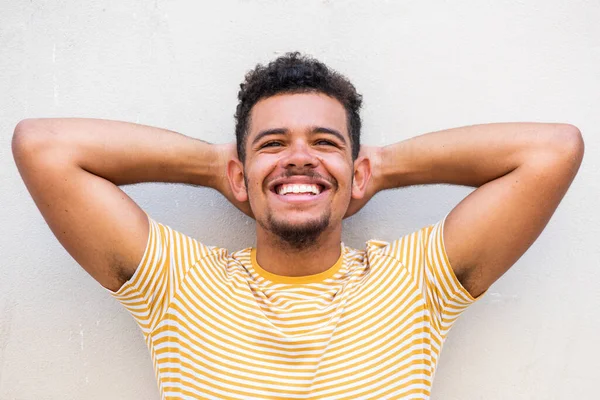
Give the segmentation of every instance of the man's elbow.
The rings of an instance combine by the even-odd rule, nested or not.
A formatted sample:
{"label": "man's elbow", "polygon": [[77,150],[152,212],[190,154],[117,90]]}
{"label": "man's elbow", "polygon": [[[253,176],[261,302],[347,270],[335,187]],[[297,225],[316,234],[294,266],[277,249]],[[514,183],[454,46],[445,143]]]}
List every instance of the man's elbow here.
{"label": "man's elbow", "polygon": [[45,141],[47,138],[46,132],[48,132],[47,119],[41,118],[32,118],[21,120],[15,127],[11,143],[11,147],[13,154],[24,151],[31,152],[32,149],[42,149],[46,146]]}
{"label": "man's elbow", "polygon": [[42,126],[41,119],[31,118],[22,120],[15,126],[12,140],[13,150],[15,146],[21,145],[25,142],[30,140],[34,137],[39,136],[40,131],[43,131]]}
{"label": "man's elbow", "polygon": [[571,124],[565,124],[558,124],[560,129],[557,130],[557,134],[555,137],[555,148],[558,154],[567,161],[574,163],[578,165],[581,163],[585,150],[585,146],[582,133],[579,128]]}

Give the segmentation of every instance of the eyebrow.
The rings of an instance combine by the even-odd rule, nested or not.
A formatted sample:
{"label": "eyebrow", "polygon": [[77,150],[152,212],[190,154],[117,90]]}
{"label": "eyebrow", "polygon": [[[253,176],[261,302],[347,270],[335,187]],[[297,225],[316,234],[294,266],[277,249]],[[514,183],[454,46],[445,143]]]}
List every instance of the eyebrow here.
{"label": "eyebrow", "polygon": [[[323,133],[330,134],[334,136],[338,139],[345,145],[347,144],[345,137],[341,133],[334,129],[318,126],[313,127],[309,128],[311,134],[319,133]],[[257,134],[253,141],[252,145],[256,144],[259,141],[266,136],[273,135],[288,134],[289,130],[285,128],[274,128],[261,131]]]}

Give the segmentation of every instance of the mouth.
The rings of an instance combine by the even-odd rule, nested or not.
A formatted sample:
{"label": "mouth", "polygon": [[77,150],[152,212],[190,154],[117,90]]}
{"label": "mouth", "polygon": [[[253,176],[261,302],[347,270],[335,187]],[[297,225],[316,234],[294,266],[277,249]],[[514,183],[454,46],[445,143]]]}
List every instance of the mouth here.
{"label": "mouth", "polygon": [[270,191],[278,200],[290,203],[307,202],[311,202],[319,200],[325,197],[330,189],[324,185],[318,184],[306,184],[287,183],[283,184],[278,184],[273,186]]}
{"label": "mouth", "polygon": [[282,196],[300,194],[318,195],[325,189],[323,185],[317,184],[280,184],[273,187],[273,191],[278,195]]}

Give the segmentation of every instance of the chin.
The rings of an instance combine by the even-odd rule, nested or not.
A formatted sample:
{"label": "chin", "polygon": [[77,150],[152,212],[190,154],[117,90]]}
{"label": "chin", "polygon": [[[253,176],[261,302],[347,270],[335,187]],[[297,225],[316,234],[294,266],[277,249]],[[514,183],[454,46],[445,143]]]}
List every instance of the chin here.
{"label": "chin", "polygon": [[269,225],[274,226],[285,227],[289,229],[306,229],[310,227],[319,226],[323,226],[327,228],[329,224],[329,219],[322,216],[282,216],[284,217],[273,218],[269,219]]}
{"label": "chin", "polygon": [[293,218],[288,218],[284,215],[280,215],[275,218],[271,213],[267,217],[267,223],[263,227],[277,236],[284,242],[293,247],[299,249],[307,247],[313,244],[317,241],[321,234],[325,232],[329,227],[331,216],[331,212],[325,212],[318,216]]}

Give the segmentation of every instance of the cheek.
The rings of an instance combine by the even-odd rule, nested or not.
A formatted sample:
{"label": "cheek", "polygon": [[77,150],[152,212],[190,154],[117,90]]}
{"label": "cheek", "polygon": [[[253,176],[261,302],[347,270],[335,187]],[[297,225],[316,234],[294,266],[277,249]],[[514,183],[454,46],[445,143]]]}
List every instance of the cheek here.
{"label": "cheek", "polygon": [[254,194],[259,194],[262,190],[262,186],[264,182],[264,176],[260,170],[256,168],[246,169],[244,177],[246,185],[247,190],[249,195]]}
{"label": "cheek", "polygon": [[344,162],[340,162],[331,165],[331,172],[334,176],[338,182],[339,188],[341,190],[347,190],[352,187],[353,175],[353,170],[352,165],[348,165],[344,159]]}
{"label": "cheek", "polygon": [[269,158],[268,155],[260,155],[248,160],[245,169],[245,174],[248,184],[259,187],[264,184],[265,178],[269,176],[269,175],[276,166],[275,161]]}

